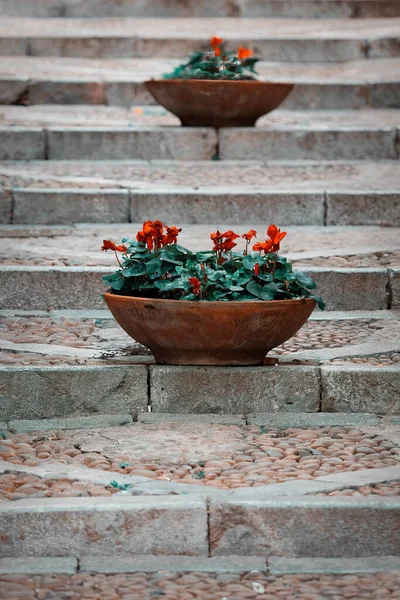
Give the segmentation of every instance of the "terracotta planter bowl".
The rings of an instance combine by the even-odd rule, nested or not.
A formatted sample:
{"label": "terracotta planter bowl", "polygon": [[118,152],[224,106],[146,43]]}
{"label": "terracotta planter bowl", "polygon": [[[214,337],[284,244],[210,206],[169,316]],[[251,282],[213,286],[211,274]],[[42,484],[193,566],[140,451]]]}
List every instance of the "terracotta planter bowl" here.
{"label": "terracotta planter bowl", "polygon": [[260,365],[268,351],[284,342],[294,335],[308,319],[315,306],[315,301],[311,299],[280,300],[276,301],[216,302],[196,302],[177,300],[149,299],[115,295],[107,292],[104,296],[109,309],[120,326],[134,339],[150,349],[158,363],[188,365]]}
{"label": "terracotta planter bowl", "polygon": [[204,80],[186,79],[188,80],[151,80],[145,82],[146,87],[158,103],[177,116],[184,126],[237,127],[243,127],[254,126],[257,119],[275,109],[282,103],[293,88],[293,84],[254,81]]}

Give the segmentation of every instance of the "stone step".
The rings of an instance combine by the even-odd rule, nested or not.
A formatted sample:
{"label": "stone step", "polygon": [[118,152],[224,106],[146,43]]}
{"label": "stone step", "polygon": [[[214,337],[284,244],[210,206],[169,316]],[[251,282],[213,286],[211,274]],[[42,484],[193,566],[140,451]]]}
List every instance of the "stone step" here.
{"label": "stone step", "polygon": [[[299,191],[291,189],[271,190],[265,191],[261,188],[231,187],[216,189],[211,187],[198,189],[188,188],[156,188],[148,190],[122,189],[92,189],[66,188],[62,189],[20,188],[5,189],[0,197],[0,223],[20,225],[38,224],[43,225],[69,225],[79,223],[128,223],[149,220],[155,213],[162,221],[195,224],[208,223],[211,212],[216,219],[238,225],[249,219],[249,213],[257,214],[257,218],[266,222],[275,220],[286,225],[334,225],[376,225],[400,227],[400,185],[394,190],[351,190],[339,191],[334,187],[335,181],[331,180],[317,188]],[[326,183],[332,188],[326,191]]]}
{"label": "stone step", "polygon": [[202,160],[211,158],[245,160],[364,160],[397,159],[399,154],[397,129],[399,124],[399,111],[394,109],[323,111],[296,111],[278,110],[260,119],[257,127],[222,129],[217,132],[210,128],[181,128],[177,118],[158,107],[149,108],[147,113],[142,109],[132,111],[127,109],[101,106],[56,106],[3,106],[0,110],[1,121],[0,138],[2,145],[0,152],[0,160],[123,160],[130,159],[153,160]]}
{"label": "stone step", "polygon": [[309,18],[363,18],[400,16],[400,8],[397,0],[228,0],[217,3],[211,0],[190,0],[183,3],[179,0],[84,0],[37,0],[28,4],[23,0],[0,0],[0,15],[43,18],[68,17],[169,17],[284,17]]}
{"label": "stone step", "polygon": [[[278,366],[246,367],[246,393],[243,392],[243,368],[222,367],[173,367],[154,364],[154,359],[145,348],[132,340],[121,330],[107,310],[34,312],[32,301],[28,310],[2,310],[0,314],[0,374],[4,386],[0,393],[0,420],[14,431],[43,429],[47,423],[38,424],[38,419],[66,419],[65,423],[48,421],[48,429],[78,428],[87,427],[80,417],[87,417],[89,427],[116,426],[139,418],[148,423],[151,416],[160,413],[211,413],[211,419],[216,419],[220,413],[237,415],[236,423],[270,424],[270,416],[249,417],[253,413],[272,413],[327,412],[322,424],[305,415],[301,426],[336,425],[336,412],[355,413],[396,414],[400,412],[399,400],[394,391],[400,382],[400,313],[396,311],[315,312],[299,333],[269,355]],[[288,414],[287,427],[295,426],[293,418]],[[96,425],[92,418],[97,416],[102,420]],[[64,294],[64,288],[60,287],[58,294]],[[31,287],[30,297],[37,291]]]}
{"label": "stone step", "polygon": [[266,58],[270,61],[298,62],[301,55],[302,62],[309,63],[392,57],[400,56],[398,37],[400,18],[354,20],[349,19],[321,20],[315,32],[315,19],[232,19],[226,18],[152,19],[119,18],[99,19],[33,19],[18,17],[3,17],[0,26],[0,55],[61,56],[92,58],[139,57],[143,58],[166,57],[180,58],[191,52],[208,47],[210,37],[216,33],[226,40],[226,50],[235,50],[240,45],[248,45],[253,51],[255,56]]}
{"label": "stone step", "polygon": [[[79,225],[73,227],[59,226],[1,226],[2,242],[0,280],[0,308],[46,310],[58,308],[69,309],[83,309],[100,308],[104,306],[101,294],[105,289],[101,280],[102,275],[116,269],[114,256],[100,251],[103,239],[119,240],[123,237],[134,236],[142,224],[128,224],[101,226]],[[307,272],[316,280],[319,292],[325,299],[328,310],[369,310],[394,308],[400,306],[399,269],[399,229],[387,228],[382,241],[382,229],[378,227],[290,227],[285,228],[289,234],[282,252],[293,261],[296,267]],[[181,243],[194,251],[210,247],[209,232],[218,227],[223,230],[233,228],[230,224],[218,222],[208,225],[186,225],[180,236]],[[261,240],[267,225],[254,223],[241,225],[242,232],[255,226]],[[26,296],[26,289],[30,289],[30,295]]]}
{"label": "stone step", "polygon": [[[122,106],[141,105],[154,105],[155,101],[145,88],[143,82],[148,79],[160,77],[174,68],[179,61],[172,59],[89,59],[77,58],[0,56],[0,103],[5,104],[102,104]],[[400,107],[400,75],[400,58],[381,58],[340,63],[311,64],[274,62],[262,62],[256,67],[261,79],[295,83],[296,87],[283,104],[286,109],[350,109],[368,107]]]}

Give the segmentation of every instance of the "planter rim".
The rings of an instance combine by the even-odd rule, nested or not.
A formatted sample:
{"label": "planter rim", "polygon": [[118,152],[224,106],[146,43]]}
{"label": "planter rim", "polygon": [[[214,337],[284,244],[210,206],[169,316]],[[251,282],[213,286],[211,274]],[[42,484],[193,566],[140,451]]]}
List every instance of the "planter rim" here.
{"label": "planter rim", "polygon": [[181,84],[189,82],[193,83],[193,82],[205,84],[224,84],[235,85],[239,84],[254,85],[259,85],[261,84],[266,86],[277,85],[290,86],[294,86],[294,84],[290,82],[271,81],[249,80],[237,80],[211,79],[182,78],[170,79],[158,79],[150,79],[143,82],[146,84],[150,83],[177,84],[177,83]]}
{"label": "planter rim", "polygon": [[220,307],[250,305],[260,306],[261,305],[286,305],[289,303],[312,303],[316,304],[316,301],[312,298],[298,298],[278,300],[254,300],[236,301],[234,300],[225,302],[217,301],[195,301],[154,298],[129,296],[114,294],[108,291],[104,293],[104,297],[111,298],[119,298],[126,301],[145,302],[166,303],[176,303],[188,305],[203,306],[212,306],[213,308]]}

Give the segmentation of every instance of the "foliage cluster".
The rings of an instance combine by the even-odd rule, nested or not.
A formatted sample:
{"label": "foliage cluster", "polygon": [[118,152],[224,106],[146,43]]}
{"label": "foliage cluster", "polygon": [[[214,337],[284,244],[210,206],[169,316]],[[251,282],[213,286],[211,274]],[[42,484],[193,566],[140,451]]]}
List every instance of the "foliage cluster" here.
{"label": "foliage cluster", "polygon": [[256,75],[255,66],[259,59],[252,57],[252,52],[247,48],[239,47],[237,53],[228,53],[223,50],[223,39],[215,36],[211,40],[211,50],[205,52],[199,51],[192,54],[186,62],[176,67],[172,73],[163,76],[167,79],[201,79],[222,80],[251,80],[256,79]]}
{"label": "foliage cluster", "polygon": [[268,228],[266,240],[254,244],[253,251],[249,251],[250,242],[256,235],[256,231],[252,230],[242,235],[245,245],[244,252],[234,251],[239,235],[230,230],[222,233],[217,231],[210,235],[213,245],[212,249],[194,253],[176,242],[181,229],[174,227],[168,227],[159,221],[146,221],[134,240],[125,238],[120,245],[105,239],[102,250],[114,250],[120,267],[115,273],[106,275],[102,278],[114,294],[129,296],[197,301],[219,301],[280,300],[298,298],[314,298],[321,309],[325,308],[323,300],[315,294],[316,283],[305,273],[294,270],[286,258],[279,255],[280,243],[286,234],[273,225]]}

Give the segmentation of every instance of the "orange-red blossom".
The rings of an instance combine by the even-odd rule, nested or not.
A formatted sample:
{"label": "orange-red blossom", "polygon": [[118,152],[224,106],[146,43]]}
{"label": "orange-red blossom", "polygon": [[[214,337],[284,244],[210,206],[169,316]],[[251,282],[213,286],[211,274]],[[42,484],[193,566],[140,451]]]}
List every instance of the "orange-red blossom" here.
{"label": "orange-red blossom", "polygon": [[243,47],[239,47],[238,50],[238,57],[240,60],[244,60],[251,57],[252,56],[252,52],[250,49]]}
{"label": "orange-red blossom", "polygon": [[198,278],[194,277],[193,278],[189,278],[189,282],[191,285],[191,290],[194,295],[200,295],[201,291],[201,284]]}
{"label": "orange-red blossom", "polygon": [[278,252],[280,248],[280,243],[287,234],[287,232],[281,232],[279,228],[276,225],[272,224],[268,227],[267,234],[269,236],[265,242],[257,242],[253,247],[254,251],[264,252],[266,254],[270,252]]}
{"label": "orange-red blossom", "polygon": [[103,251],[111,250],[115,252],[125,252],[127,251],[127,247],[125,245],[121,244],[122,245],[117,245],[113,242],[109,240],[103,240],[103,245],[101,249]]}
{"label": "orange-red blossom", "polygon": [[210,44],[215,54],[215,55],[219,57],[221,54],[221,50],[219,46],[223,43],[223,38],[217,37],[218,36],[213,36],[210,41]]}
{"label": "orange-red blossom", "polygon": [[237,245],[234,240],[240,237],[239,235],[230,230],[223,233],[217,231],[210,234],[210,237],[214,244],[213,250],[218,253],[222,253],[230,251]]}
{"label": "orange-red blossom", "polygon": [[[143,229],[137,233],[136,237],[137,241],[145,243],[150,251],[154,248],[158,249],[163,246],[177,242],[177,237],[182,229],[173,226],[169,227],[164,225],[161,221],[157,220],[153,222],[149,220],[143,223]],[[164,235],[164,226],[167,232]]]}

